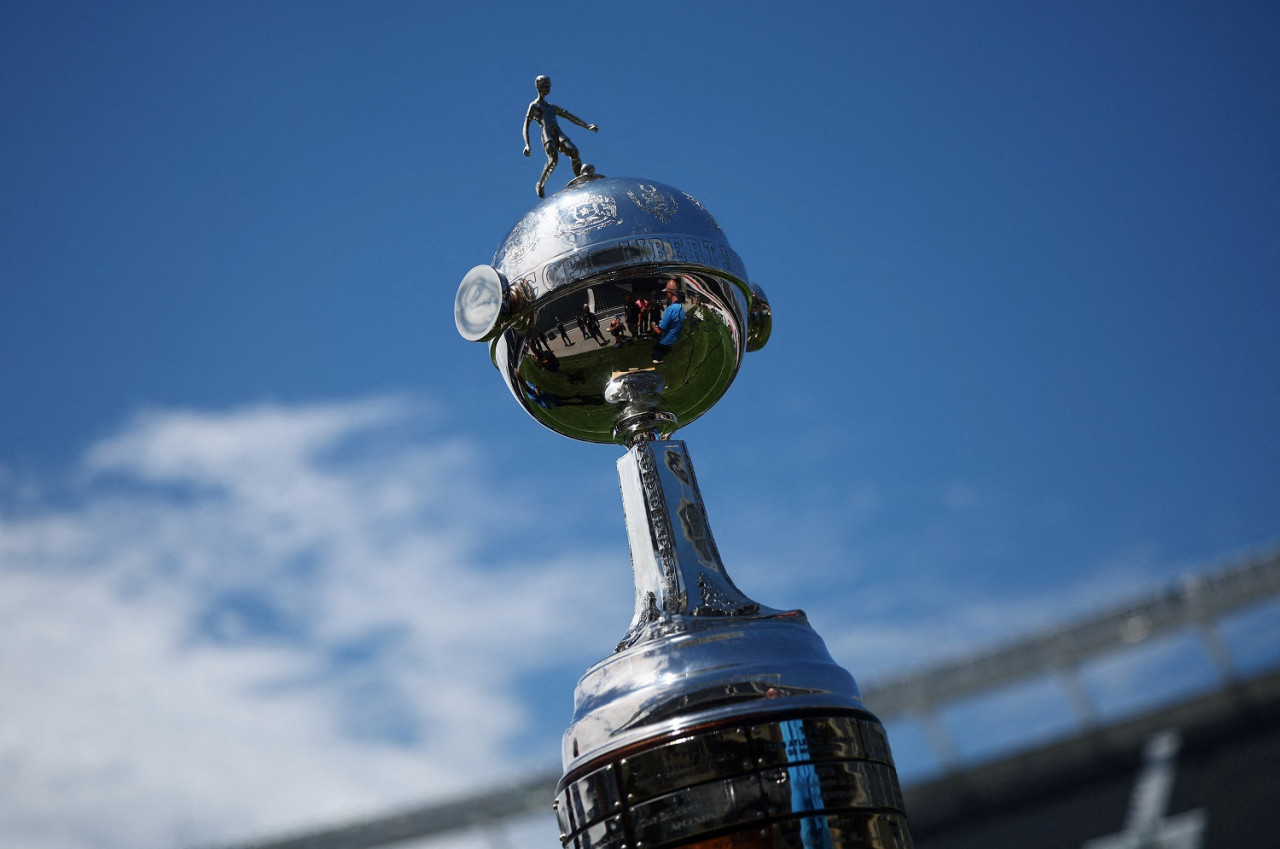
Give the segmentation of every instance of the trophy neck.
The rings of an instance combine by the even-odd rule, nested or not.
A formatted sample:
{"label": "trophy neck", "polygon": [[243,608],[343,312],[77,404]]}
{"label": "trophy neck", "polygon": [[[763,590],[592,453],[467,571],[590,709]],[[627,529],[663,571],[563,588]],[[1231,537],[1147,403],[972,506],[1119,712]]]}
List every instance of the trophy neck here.
{"label": "trophy neck", "polygon": [[726,617],[755,617],[779,615],[780,611],[763,607],[740,591],[727,574],[711,533],[693,467],[685,444],[677,439],[635,442],[617,462],[635,582],[635,613],[629,630],[617,647],[618,651],[652,639],[699,628]]}

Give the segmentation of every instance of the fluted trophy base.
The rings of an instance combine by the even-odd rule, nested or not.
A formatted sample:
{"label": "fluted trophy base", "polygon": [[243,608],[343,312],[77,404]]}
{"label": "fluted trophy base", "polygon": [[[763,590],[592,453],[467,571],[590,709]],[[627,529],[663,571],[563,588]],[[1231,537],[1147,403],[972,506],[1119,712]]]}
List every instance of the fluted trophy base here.
{"label": "fluted trophy base", "polygon": [[576,688],[574,719],[564,737],[564,772],[554,800],[564,846],[576,849],[662,849],[666,847],[838,849],[857,847],[904,849],[911,846],[898,781],[884,729],[863,704],[853,677],[834,662],[802,611],[769,609],[750,600],[730,581],[716,550],[687,450],[680,440],[656,440],[636,443],[618,463],[636,581],[636,616],[616,652],[587,671]]}
{"label": "fluted trophy base", "polygon": [[740,716],[726,723],[690,724],[679,731],[632,745],[567,772],[558,786],[555,804],[564,846],[576,849],[694,847],[725,849],[844,849],[848,847],[910,848],[900,789],[882,726],[870,713],[853,711],[842,714],[799,712],[776,716]]}

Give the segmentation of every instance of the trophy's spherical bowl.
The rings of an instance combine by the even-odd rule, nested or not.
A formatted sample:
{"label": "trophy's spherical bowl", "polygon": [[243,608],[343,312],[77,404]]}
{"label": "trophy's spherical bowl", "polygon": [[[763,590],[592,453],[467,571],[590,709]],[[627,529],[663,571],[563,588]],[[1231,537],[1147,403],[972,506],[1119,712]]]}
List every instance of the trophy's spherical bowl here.
{"label": "trophy's spherical bowl", "polygon": [[[735,377],[745,352],[760,347],[768,336],[768,302],[750,282],[743,263],[710,213],[694,197],[664,184],[641,178],[580,178],[534,207],[514,226],[494,255],[493,266],[507,285],[506,302],[518,306],[491,345],[492,357],[518,401],[537,421],[566,436],[592,442],[626,442],[646,429],[664,435],[702,415],[722,396]],[[672,280],[683,304],[683,324],[675,338],[653,331],[670,301],[663,291]]]}

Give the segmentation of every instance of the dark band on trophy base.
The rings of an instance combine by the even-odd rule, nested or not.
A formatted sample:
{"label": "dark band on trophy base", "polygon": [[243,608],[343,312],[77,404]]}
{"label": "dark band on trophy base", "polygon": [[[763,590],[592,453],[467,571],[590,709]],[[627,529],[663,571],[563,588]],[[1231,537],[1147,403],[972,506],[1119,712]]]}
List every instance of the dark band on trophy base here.
{"label": "dark band on trophy base", "polygon": [[787,836],[809,829],[835,829],[865,836],[869,841],[847,844],[892,847],[907,847],[902,800],[880,723],[866,715],[812,716],[727,727],[663,741],[588,772],[580,778],[566,776],[557,795],[556,808],[565,845],[586,849],[612,846],[659,847],[682,845],[685,840],[726,830],[726,825],[769,840],[746,845],[822,847],[836,845],[828,842],[791,842]]}

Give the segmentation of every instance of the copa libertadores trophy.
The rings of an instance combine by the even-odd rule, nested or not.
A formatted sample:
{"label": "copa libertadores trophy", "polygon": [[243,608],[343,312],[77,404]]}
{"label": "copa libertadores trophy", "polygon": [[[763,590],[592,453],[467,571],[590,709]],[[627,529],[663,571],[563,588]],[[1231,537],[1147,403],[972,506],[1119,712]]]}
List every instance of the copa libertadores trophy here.
{"label": "copa libertadores trophy", "polygon": [[512,228],[488,264],[467,272],[455,298],[455,323],[466,340],[488,343],[493,361],[520,405],[539,423],[573,439],[626,446],[617,464],[635,584],[635,616],[612,654],[586,671],[576,687],[572,721],[563,738],[563,771],[554,802],[564,846],[576,849],[698,847],[713,849],[911,847],[898,781],[882,724],[865,708],[853,677],[835,663],[802,611],[773,609],[751,600],[730,579],[712,537],[688,449],[671,434],[707,411],[731,385],[745,354],[763,348],[771,332],[771,308],[710,212],[691,195],[655,180],[605,177],[581,161],[577,148],[560,129],[558,118],[597,129],[547,101],[551,80],[541,76],[525,122],[526,155],[530,123],[540,123],[547,161],[536,189],[540,198],[561,152],[571,159],[574,176],[567,187],[538,202]]}

